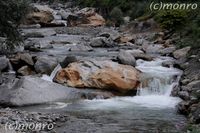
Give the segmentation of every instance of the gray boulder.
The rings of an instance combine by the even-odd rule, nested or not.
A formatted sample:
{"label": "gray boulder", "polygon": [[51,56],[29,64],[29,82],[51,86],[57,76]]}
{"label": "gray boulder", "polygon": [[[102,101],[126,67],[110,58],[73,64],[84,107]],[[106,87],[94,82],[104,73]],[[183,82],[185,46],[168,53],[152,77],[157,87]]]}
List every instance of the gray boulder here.
{"label": "gray boulder", "polygon": [[191,82],[186,86],[188,90],[188,91],[192,91],[199,90],[200,86],[200,80],[198,80],[196,81]]}
{"label": "gray boulder", "polygon": [[3,57],[0,57],[0,72],[6,69],[7,68],[8,68],[9,61],[5,56],[1,56]]}
{"label": "gray boulder", "polygon": [[55,30],[51,28],[43,28],[41,29],[23,29],[22,32],[25,37],[30,38],[37,38],[41,37],[52,36],[56,34]]}
{"label": "gray boulder", "polygon": [[176,49],[175,47],[170,47],[162,49],[158,52],[162,55],[169,55],[173,53]]}
{"label": "gray boulder", "polygon": [[36,62],[34,66],[35,69],[37,73],[46,74],[50,75],[51,73],[57,65],[58,64],[58,60],[52,57],[46,56],[42,57],[39,57]]}
{"label": "gray boulder", "polygon": [[135,56],[133,56],[128,52],[124,50],[120,50],[118,57],[117,57],[119,61],[121,64],[135,66],[136,65],[136,61],[134,57]]}
{"label": "gray boulder", "polygon": [[14,83],[10,86],[0,86],[1,97],[0,98],[0,104],[4,105],[17,106],[30,105],[35,104],[39,104],[48,102],[57,101],[65,99],[69,99],[74,98],[72,94],[76,93],[75,92],[73,89],[62,86],[61,85],[46,81],[39,78],[28,77],[24,77],[24,78],[18,80],[17,78]]}
{"label": "gray boulder", "polygon": [[0,87],[0,95],[1,93],[0,101],[0,105],[9,106],[21,106],[30,105],[41,104],[58,101],[76,100],[85,98],[89,99],[100,98],[108,98],[114,95],[111,94],[111,93],[99,91],[85,90],[80,90],[73,88],[66,87],[52,82],[46,81],[40,78],[36,77],[24,76],[26,77],[24,77],[20,79],[15,79],[15,81],[10,84],[2,85]]}
{"label": "gray boulder", "polygon": [[99,34],[99,37],[104,37],[112,39],[114,41],[118,40],[120,37],[120,35],[118,31],[114,30],[110,30],[109,32],[103,32]]}
{"label": "gray boulder", "polygon": [[178,96],[184,100],[189,100],[190,98],[189,93],[186,91],[180,91],[179,93],[178,91]]}
{"label": "gray boulder", "polygon": [[105,47],[106,45],[106,39],[108,38],[104,37],[95,37],[97,38],[93,38],[89,41],[91,41],[90,44],[92,47]]}
{"label": "gray boulder", "polygon": [[153,56],[152,58],[151,56],[146,54],[141,50],[137,49],[138,50],[133,49],[135,50],[127,50],[127,52],[129,52],[133,57],[134,55],[135,59],[140,59],[144,60],[151,61],[153,60]]}
{"label": "gray boulder", "polygon": [[24,54],[19,54],[17,55],[19,59],[23,61],[29,65],[33,66],[34,64],[34,62],[31,55],[28,53],[22,53]]}
{"label": "gray boulder", "polygon": [[190,50],[192,48],[190,47],[186,47],[175,51],[174,53],[173,51],[173,56],[177,59],[185,58]]}
{"label": "gray boulder", "polygon": [[60,64],[62,68],[65,68],[71,63],[78,61],[78,59],[74,56],[67,56],[64,60],[60,62]]}

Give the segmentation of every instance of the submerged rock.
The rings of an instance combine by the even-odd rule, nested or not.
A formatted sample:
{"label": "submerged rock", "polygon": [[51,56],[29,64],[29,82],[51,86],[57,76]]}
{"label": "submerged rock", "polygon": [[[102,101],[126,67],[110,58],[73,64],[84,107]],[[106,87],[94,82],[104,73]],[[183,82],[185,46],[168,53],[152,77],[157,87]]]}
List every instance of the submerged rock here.
{"label": "submerged rock", "polygon": [[66,84],[73,87],[85,88],[86,87],[111,90],[116,90],[122,92],[126,92],[132,90],[136,90],[140,82],[139,79],[140,73],[138,70],[131,66],[123,65],[110,61],[80,61],[78,62],[72,63],[66,68],[58,72],[55,78],[55,81],[62,84]]}

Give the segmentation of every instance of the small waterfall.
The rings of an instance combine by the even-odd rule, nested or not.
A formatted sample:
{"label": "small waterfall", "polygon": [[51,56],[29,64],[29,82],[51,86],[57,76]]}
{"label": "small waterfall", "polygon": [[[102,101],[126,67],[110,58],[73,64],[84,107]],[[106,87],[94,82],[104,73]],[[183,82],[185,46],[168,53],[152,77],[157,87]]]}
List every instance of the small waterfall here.
{"label": "small waterfall", "polygon": [[15,72],[12,65],[8,59],[8,72],[12,74],[13,74],[17,73]]}
{"label": "small waterfall", "polygon": [[43,79],[47,81],[48,81],[52,82],[54,77],[55,77],[58,71],[62,69],[61,65],[59,63],[54,69],[52,72],[50,76],[46,75],[43,75],[42,78]]}
{"label": "small waterfall", "polygon": [[149,107],[157,107],[161,108],[166,107],[175,107],[175,106],[179,101],[180,103],[180,99],[175,97],[171,97],[171,92],[174,87],[174,86],[178,85],[182,71],[178,69],[171,67],[169,68],[161,66],[163,62],[171,60],[168,58],[166,58],[162,57],[164,58],[159,58],[153,61],[149,62],[141,60],[137,60],[137,67],[135,67],[143,72],[143,74],[141,78],[141,84],[137,92],[137,96],[136,96],[131,99],[128,99],[135,103]]}
{"label": "small waterfall", "polygon": [[172,67],[171,68],[163,67],[162,64],[164,61],[168,61],[170,59],[166,58],[163,58],[165,59],[157,59],[154,61],[148,62],[140,60],[137,62],[138,64],[137,68],[143,72],[142,78],[142,82],[138,90],[137,94],[138,96],[155,95],[161,95],[170,96],[172,90],[174,86],[178,84],[180,77],[182,73],[181,71]]}

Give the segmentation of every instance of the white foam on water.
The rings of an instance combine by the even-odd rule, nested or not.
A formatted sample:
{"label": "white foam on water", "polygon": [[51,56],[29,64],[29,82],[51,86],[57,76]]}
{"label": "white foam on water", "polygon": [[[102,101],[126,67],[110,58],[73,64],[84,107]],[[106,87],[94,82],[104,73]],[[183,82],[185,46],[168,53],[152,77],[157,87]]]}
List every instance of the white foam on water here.
{"label": "white foam on water", "polygon": [[85,101],[80,104],[83,104],[83,108],[87,109],[96,110],[114,110],[122,108],[130,108],[134,109],[134,107],[138,106],[157,109],[172,108],[174,108],[181,100],[181,99],[176,97],[172,97],[156,95],[151,95],[149,96],[143,96],[125,97],[118,97],[109,99],[105,99],[83,100]]}
{"label": "white foam on water", "polygon": [[[70,103],[64,103],[64,102],[55,102],[55,103],[45,108],[44,109],[49,110],[49,109],[61,109],[67,107]],[[42,109],[43,109],[43,108]]]}
{"label": "white foam on water", "polygon": [[43,74],[41,78],[44,80],[51,82],[53,82],[53,79],[56,75],[58,71],[62,69],[61,65],[59,64],[58,64],[53,71],[50,76],[44,74],[44,76]]}

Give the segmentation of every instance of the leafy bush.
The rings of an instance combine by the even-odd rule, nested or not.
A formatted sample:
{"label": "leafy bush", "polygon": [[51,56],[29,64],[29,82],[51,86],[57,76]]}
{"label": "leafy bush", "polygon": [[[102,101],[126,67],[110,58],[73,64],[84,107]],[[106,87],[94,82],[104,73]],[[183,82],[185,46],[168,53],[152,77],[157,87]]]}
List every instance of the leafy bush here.
{"label": "leafy bush", "polygon": [[22,39],[20,37],[20,35],[17,29],[21,21],[27,12],[28,10],[28,4],[27,0],[1,0],[0,3],[0,17],[1,15],[0,24],[0,36],[3,37],[7,38],[7,39],[6,43],[8,48],[11,47],[15,46],[13,45],[18,45],[20,41],[22,41]]}
{"label": "leafy bush", "polygon": [[151,0],[120,0],[76,0],[78,5],[79,5],[83,7],[95,7],[99,9],[104,16],[104,17],[108,17],[111,11],[116,7],[118,7],[122,12],[128,16],[132,16],[133,19],[135,19],[135,17],[138,17],[144,13],[148,4],[149,3],[147,2]]}
{"label": "leafy bush", "polygon": [[[194,48],[200,47],[200,12],[199,14],[193,15],[195,14],[190,15],[189,13],[188,18],[190,21],[183,27],[182,28],[182,29],[178,31],[181,37],[180,40],[177,41],[177,45],[181,47],[188,46],[192,46]],[[195,15],[193,16],[193,17],[190,16]]]}
{"label": "leafy bush", "polygon": [[174,30],[179,28],[185,24],[187,19],[187,12],[188,14],[187,10],[161,10],[156,14],[155,18],[159,23],[162,28],[170,30],[168,29],[170,29]]}
{"label": "leafy bush", "polygon": [[110,18],[112,22],[114,22],[115,25],[118,26],[122,24],[123,22],[123,13],[120,8],[117,7],[113,8],[113,9],[110,14]]}

